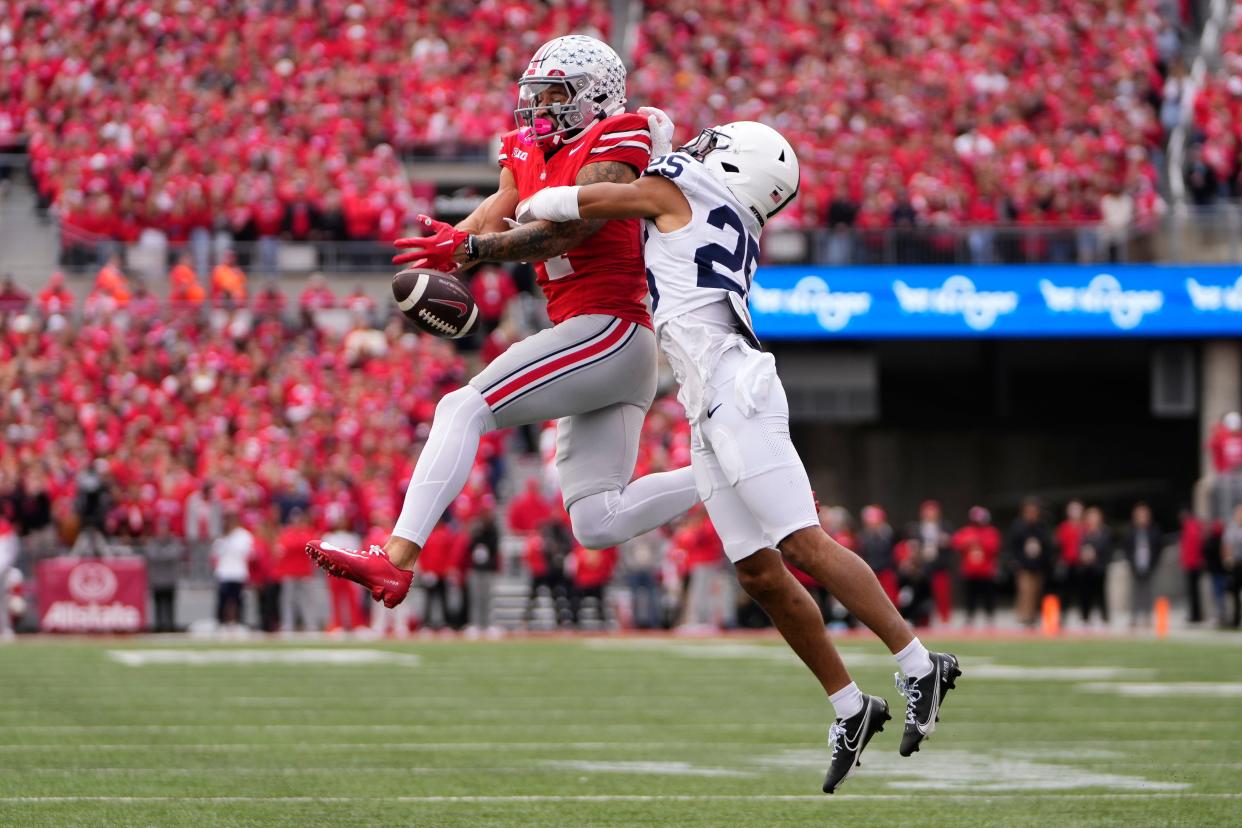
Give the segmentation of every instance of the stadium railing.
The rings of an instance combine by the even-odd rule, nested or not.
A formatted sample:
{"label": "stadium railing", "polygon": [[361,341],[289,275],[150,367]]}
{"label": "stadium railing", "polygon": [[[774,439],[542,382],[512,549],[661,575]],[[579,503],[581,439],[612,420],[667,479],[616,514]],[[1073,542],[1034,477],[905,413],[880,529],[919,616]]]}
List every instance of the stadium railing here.
{"label": "stadium railing", "polygon": [[[852,228],[772,230],[764,239],[764,259],[776,263],[845,265],[1148,262],[1162,257],[1161,231],[1154,227],[1134,227],[1113,231],[1097,225],[1057,226],[973,225],[966,226],[865,229]],[[60,264],[70,272],[92,272],[113,253],[121,253],[127,270],[150,279],[162,279],[181,252],[190,252],[200,273],[217,262],[225,249],[235,252],[240,267],[253,277],[320,272],[336,274],[392,272],[391,258],[395,251],[388,241],[293,241],[273,239],[242,243],[215,235],[196,242],[127,245],[117,241],[89,237],[79,233],[61,233]],[[1220,231],[1231,233],[1230,250],[1239,247],[1236,211]],[[1188,258],[1196,252],[1191,245],[1183,245]]]}

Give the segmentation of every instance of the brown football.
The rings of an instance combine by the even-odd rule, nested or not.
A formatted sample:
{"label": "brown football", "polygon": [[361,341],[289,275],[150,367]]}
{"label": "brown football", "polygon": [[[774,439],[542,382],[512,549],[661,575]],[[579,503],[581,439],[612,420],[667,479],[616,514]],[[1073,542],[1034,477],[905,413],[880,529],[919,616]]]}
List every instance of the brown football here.
{"label": "brown football", "polygon": [[444,338],[459,338],[471,333],[477,323],[478,311],[477,306],[468,288],[459,279],[439,271],[423,268],[407,268],[393,276],[392,289],[397,305],[404,315],[423,331]]}

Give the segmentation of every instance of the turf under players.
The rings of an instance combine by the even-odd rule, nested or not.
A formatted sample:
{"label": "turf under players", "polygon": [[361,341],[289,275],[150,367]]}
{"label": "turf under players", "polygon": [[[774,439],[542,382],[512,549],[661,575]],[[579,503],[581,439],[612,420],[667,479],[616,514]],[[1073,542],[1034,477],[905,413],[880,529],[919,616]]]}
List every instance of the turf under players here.
{"label": "turf under players", "polygon": [[393,259],[448,272],[475,261],[534,261],[554,326],[515,344],[463,387],[441,399],[390,540],[382,547],[350,551],[316,540],[306,549],[324,569],[361,583],[390,608],[405,599],[418,555],[433,527],[462,488],[472,466],[481,436],[491,430],[559,418],[557,467],[573,531],[583,545],[603,549],[660,526],[699,501],[690,467],[632,480],[642,423],[655,393],[657,348],[646,301],[647,289],[637,220],[583,220],[567,223],[538,222],[506,231],[518,203],[546,186],[634,181],[650,161],[653,139],[648,116],[624,112],[626,69],[611,47],[593,38],[575,35],[553,39],[538,50],[519,82],[518,130],[503,138],[499,189],[456,227],[423,217],[431,235],[396,242],[411,251]]}
{"label": "turf under players", "polygon": [[518,206],[519,221],[643,218],[644,252],[658,340],[682,386],[679,396],[692,423],[692,466],[700,494],[745,590],[764,607],[786,640],[821,682],[835,709],[836,720],[828,732],[832,755],[823,790],[831,794],[852,772],[865,745],[890,716],[885,699],[860,693],[829,638],[813,600],[782,564],[781,556],[820,582],[891,649],[901,669],[896,682],[908,701],[900,754],[909,756],[935,727],[941,699],[961,672],[954,655],[928,652],[899,615],[868,566],[858,556],[836,543],[819,525],[808,477],[789,436],[787,401],[771,355],[761,352],[751,324],[746,300],[758,257],[758,240],[765,224],[797,195],[800,168],[792,146],[775,130],[755,122],[736,122],[704,130],[695,141],[676,152],[655,159],[637,182],[547,188]]}

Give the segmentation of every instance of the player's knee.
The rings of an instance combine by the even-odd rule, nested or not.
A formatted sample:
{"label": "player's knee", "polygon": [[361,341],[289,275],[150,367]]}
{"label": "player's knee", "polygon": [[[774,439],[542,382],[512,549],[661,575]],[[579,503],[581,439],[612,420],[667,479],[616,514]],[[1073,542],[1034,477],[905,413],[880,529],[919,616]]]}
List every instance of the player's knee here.
{"label": "player's knee", "polygon": [[466,385],[443,396],[438,403],[435,412],[435,422],[440,423],[449,423],[465,426],[473,423],[485,428],[490,419],[490,410],[486,401],[479,391],[470,385]]}
{"label": "player's knee", "polygon": [[764,599],[775,595],[785,588],[788,574],[779,557],[773,550],[764,549],[737,562],[735,567],[739,583],[752,598],[762,603]]}
{"label": "player's knee", "polygon": [[569,508],[571,527],[575,537],[581,545],[589,549],[604,549],[618,545],[629,539],[624,537],[619,537],[614,524],[615,512],[615,492],[602,492],[576,500]]}
{"label": "player's knee", "polygon": [[812,526],[797,530],[779,543],[779,548],[782,555],[788,563],[803,571],[809,571],[813,560],[816,556],[825,554],[829,551],[830,539],[822,529],[816,526]]}

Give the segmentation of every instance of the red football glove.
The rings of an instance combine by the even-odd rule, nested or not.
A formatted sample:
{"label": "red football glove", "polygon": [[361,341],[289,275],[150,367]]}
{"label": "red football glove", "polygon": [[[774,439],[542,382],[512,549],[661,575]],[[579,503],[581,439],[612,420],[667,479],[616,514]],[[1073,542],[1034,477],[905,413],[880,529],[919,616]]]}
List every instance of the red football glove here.
{"label": "red football glove", "polygon": [[407,249],[411,252],[398,254],[391,259],[393,264],[413,263],[413,267],[424,267],[446,273],[450,273],[459,268],[460,263],[454,260],[453,254],[457,247],[465,242],[470,234],[456,229],[450,225],[425,215],[419,215],[418,220],[432,235],[421,237],[398,238],[393,244],[398,248]]}

